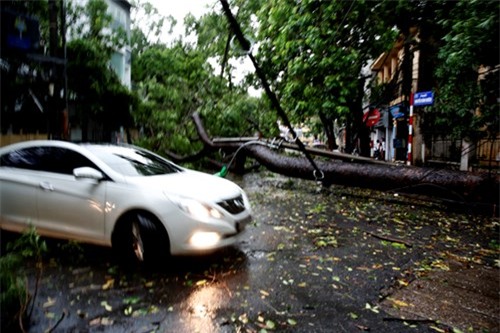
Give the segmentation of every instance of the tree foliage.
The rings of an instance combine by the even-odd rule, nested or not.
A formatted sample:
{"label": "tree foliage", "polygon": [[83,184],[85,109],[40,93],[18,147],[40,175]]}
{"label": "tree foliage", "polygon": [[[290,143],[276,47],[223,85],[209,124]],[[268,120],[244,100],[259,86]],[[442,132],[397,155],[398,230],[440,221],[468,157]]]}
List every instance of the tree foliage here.
{"label": "tree foliage", "polygon": [[[275,0],[266,2],[259,12],[259,58],[263,63],[266,71],[273,80],[273,84],[280,97],[284,107],[292,117],[294,122],[301,123],[318,115],[329,138],[333,138],[333,121],[337,119],[354,123],[360,129],[362,114],[362,105],[364,80],[361,73],[368,61],[387,49],[395,39],[395,32],[386,26],[381,11],[382,7],[379,2],[361,1],[334,1],[330,2],[308,1],[299,2]],[[333,141],[329,145],[333,149]]]}
{"label": "tree foliage", "polygon": [[[44,240],[42,240],[33,226],[30,226],[20,237],[13,242],[9,242],[6,247],[7,251],[0,258],[0,305],[2,309],[2,315],[1,328],[10,331],[25,331],[24,324],[30,325],[30,319],[37,299],[39,285],[41,281],[43,270],[43,257],[47,252],[47,246]],[[34,276],[35,284],[33,290],[30,290],[28,281],[29,271],[25,266],[26,260],[34,259],[36,264],[35,277]]]}
{"label": "tree foliage", "polygon": [[[174,40],[169,45],[158,42],[151,42],[141,50],[133,61],[133,69],[132,76],[135,88],[143,102],[134,113],[135,121],[145,134],[139,143],[159,151],[171,150],[184,154],[195,153],[202,145],[195,142],[197,136],[192,123],[191,114],[196,111],[203,115],[207,129],[212,136],[231,136],[252,135],[255,131],[268,132],[274,130],[275,116],[269,114],[267,104],[258,98],[249,96],[247,92],[245,82],[233,82],[226,61],[226,75],[219,75],[214,66],[219,66],[225,52],[227,29],[224,17],[216,13],[209,13],[198,19],[189,14],[185,19],[188,34],[197,34],[196,42]],[[233,51],[227,56],[237,58],[242,56]]]}
{"label": "tree foliage", "polygon": [[104,0],[95,0],[86,2],[83,7],[77,2],[69,2],[67,10],[68,20],[68,36],[70,40],[77,39],[88,39],[96,42],[105,50],[107,55],[111,55],[111,52],[124,46],[128,42],[125,30],[121,27],[113,27],[113,17],[107,12],[108,6]]}
{"label": "tree foliage", "polygon": [[495,138],[498,132],[499,112],[498,106],[499,86],[499,29],[500,25],[499,18],[500,5],[498,1],[457,1],[450,12],[441,12],[439,23],[445,32],[438,53],[439,62],[436,69],[437,87],[437,104],[429,116],[432,120],[429,125],[438,130],[453,134],[453,138],[464,138],[473,139],[488,134]]}
{"label": "tree foliage", "polygon": [[144,131],[145,135],[142,144],[157,150],[172,150],[186,154],[191,153],[202,146],[192,142],[197,136],[192,125],[191,114],[195,111],[202,113],[206,120],[207,127],[213,136],[238,136],[258,126],[250,123],[259,124],[261,119],[261,105],[257,99],[248,97],[246,93],[235,89],[229,90],[226,81],[214,74],[214,70],[207,61],[206,54],[189,46],[179,42],[169,47],[162,45],[155,45],[144,51],[136,61],[134,69],[134,76],[137,91],[143,102],[134,114],[136,122]]}
{"label": "tree foliage", "polygon": [[159,43],[161,42],[160,38],[163,33],[171,33],[173,28],[178,22],[171,15],[165,16],[159,13],[158,9],[151,4],[150,2],[141,0],[132,0],[131,16],[132,28],[131,26],[130,46],[132,50],[132,60],[137,57],[153,43]]}
{"label": "tree foliage", "polygon": [[204,58],[200,53],[178,43],[171,48],[161,45],[152,46],[143,52],[135,62],[133,75],[138,93],[143,100],[142,104],[134,115],[136,121],[143,129],[146,135],[144,139],[147,145],[158,150],[174,147],[181,151],[189,150],[190,142],[189,124],[190,124],[189,114],[200,106],[206,91],[205,87],[210,78],[209,70],[204,67]]}

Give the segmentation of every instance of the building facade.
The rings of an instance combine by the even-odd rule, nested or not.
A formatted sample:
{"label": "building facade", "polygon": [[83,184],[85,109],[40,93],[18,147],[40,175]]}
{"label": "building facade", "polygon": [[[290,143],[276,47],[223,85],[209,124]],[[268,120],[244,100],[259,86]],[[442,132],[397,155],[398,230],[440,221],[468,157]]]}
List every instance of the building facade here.
{"label": "building facade", "polygon": [[[498,171],[500,164],[500,137],[484,139],[474,142],[469,142],[465,140],[452,140],[447,133],[422,133],[421,126],[425,112],[432,112],[433,94],[433,88],[430,81],[425,79],[431,71],[425,61],[426,54],[416,46],[420,41],[417,29],[412,29],[410,38],[398,40],[390,51],[382,54],[371,64],[371,69],[379,85],[386,85],[391,95],[382,101],[370,101],[380,112],[380,119],[372,128],[372,141],[384,140],[386,149],[385,160],[420,166],[428,166],[452,168],[465,171],[470,170],[489,169]],[[409,78],[409,91],[404,91],[404,64],[407,60],[406,74]],[[415,103],[414,98],[424,94],[428,94],[426,103]],[[480,67],[478,74],[478,80],[482,79],[481,71],[486,70]],[[405,47],[404,43],[409,40],[415,41]],[[500,66],[488,70],[500,70]]]}
{"label": "building facade", "polygon": [[[410,71],[410,92],[404,92],[404,86],[403,63],[405,59],[405,39],[400,38],[391,50],[382,54],[373,62],[371,69],[379,85],[387,85],[390,96],[380,101],[369,101],[381,112],[380,120],[373,126],[372,139],[373,143],[379,140],[385,144],[385,161],[404,162],[408,164],[422,164],[423,154],[422,149],[423,139],[418,129],[419,119],[417,114],[412,108],[412,95],[418,90],[420,61],[420,51],[416,49],[410,49],[411,55],[409,62]],[[418,38],[417,31],[412,29],[412,38]]]}

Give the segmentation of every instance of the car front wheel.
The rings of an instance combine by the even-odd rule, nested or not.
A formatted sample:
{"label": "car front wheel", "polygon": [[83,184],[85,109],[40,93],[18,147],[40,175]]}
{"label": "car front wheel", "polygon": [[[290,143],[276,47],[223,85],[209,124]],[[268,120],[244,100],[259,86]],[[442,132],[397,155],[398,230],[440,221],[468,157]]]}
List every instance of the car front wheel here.
{"label": "car front wheel", "polygon": [[113,247],[119,261],[127,267],[144,265],[150,267],[154,267],[167,259],[169,255],[169,242],[167,234],[160,222],[153,216],[147,213],[140,212],[127,215],[117,228],[113,234]]}

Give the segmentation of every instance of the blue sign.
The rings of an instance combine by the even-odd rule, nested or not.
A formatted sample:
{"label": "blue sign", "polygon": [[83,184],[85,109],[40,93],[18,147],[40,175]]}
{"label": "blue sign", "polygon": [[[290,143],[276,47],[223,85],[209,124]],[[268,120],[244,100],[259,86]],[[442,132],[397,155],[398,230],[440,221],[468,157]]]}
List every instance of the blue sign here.
{"label": "blue sign", "polygon": [[405,116],[404,109],[405,108],[399,105],[395,105],[397,106],[391,106],[389,110],[393,118],[396,119],[401,118]]}
{"label": "blue sign", "polygon": [[421,106],[432,105],[433,103],[433,92],[431,91],[427,91],[425,92],[419,92],[414,94],[414,106]]}

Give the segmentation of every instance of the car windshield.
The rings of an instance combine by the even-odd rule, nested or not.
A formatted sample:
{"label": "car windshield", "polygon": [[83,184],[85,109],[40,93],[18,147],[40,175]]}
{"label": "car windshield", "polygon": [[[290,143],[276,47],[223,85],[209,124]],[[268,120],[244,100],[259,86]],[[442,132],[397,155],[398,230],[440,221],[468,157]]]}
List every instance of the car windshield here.
{"label": "car windshield", "polygon": [[176,165],[147,151],[133,147],[129,147],[98,145],[89,145],[85,147],[94,154],[110,167],[114,170],[126,176],[149,176],[167,174],[181,172],[184,170]]}

